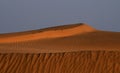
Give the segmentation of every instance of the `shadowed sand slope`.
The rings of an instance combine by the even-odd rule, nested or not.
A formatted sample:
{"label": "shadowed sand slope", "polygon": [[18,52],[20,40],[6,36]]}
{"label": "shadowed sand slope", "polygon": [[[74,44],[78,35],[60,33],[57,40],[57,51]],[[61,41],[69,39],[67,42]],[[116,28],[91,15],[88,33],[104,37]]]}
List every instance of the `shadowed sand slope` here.
{"label": "shadowed sand slope", "polygon": [[10,33],[4,34],[0,34],[0,73],[120,73],[120,32],[112,32],[97,30],[93,28],[87,24],[81,23],[77,23],[79,24],[72,24],[59,26],[46,28],[44,29],[36,30],[21,32]]}
{"label": "shadowed sand slope", "polygon": [[107,51],[82,51],[80,52],[73,52],[67,53],[69,52],[61,53],[49,53],[31,54],[20,54],[14,53],[10,54],[0,54],[0,73],[120,73],[120,52]]}
{"label": "shadowed sand slope", "polygon": [[37,30],[22,32],[7,34],[1,34],[0,37],[0,52],[4,53],[6,52],[10,53],[14,52],[21,53],[40,53],[62,52],[70,52],[84,50],[120,50],[120,32],[110,32],[97,30],[87,25],[87,24],[82,23],[80,24],[75,24],[52,27],[38,30]]}

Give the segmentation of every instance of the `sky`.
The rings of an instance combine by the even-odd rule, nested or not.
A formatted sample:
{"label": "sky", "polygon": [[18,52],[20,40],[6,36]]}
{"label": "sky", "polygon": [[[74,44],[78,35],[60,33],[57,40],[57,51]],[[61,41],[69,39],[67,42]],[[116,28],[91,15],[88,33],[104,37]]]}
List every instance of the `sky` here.
{"label": "sky", "polygon": [[60,25],[70,24],[77,23],[86,23],[95,28],[101,30],[109,31],[113,31],[120,32],[120,0],[0,0],[0,33],[7,33],[25,31],[39,29],[49,27]]}

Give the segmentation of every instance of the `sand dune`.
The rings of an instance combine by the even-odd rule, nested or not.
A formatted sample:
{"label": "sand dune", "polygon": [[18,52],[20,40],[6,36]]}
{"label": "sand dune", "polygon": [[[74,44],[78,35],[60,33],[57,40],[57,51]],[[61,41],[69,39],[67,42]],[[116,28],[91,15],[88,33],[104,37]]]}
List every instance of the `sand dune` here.
{"label": "sand dune", "polygon": [[97,30],[93,28],[86,24],[82,23],[80,24],[74,24],[62,26],[59,26],[48,28],[38,30],[22,32],[7,34],[1,34],[0,41],[0,52],[5,53],[5,52],[9,53],[13,52],[24,53],[40,53],[63,52],[70,52],[84,50],[109,50],[107,51],[116,50],[120,51],[120,33],[118,32],[113,32],[103,31]]}
{"label": "sand dune", "polygon": [[79,24],[72,24],[59,26],[46,28],[42,29],[29,31],[21,32],[10,33],[4,34],[0,34],[0,73],[120,73],[120,32],[116,32],[104,31],[98,30],[92,27],[87,24],[81,23],[77,23]]}
{"label": "sand dune", "polygon": [[[60,28],[55,30],[55,28],[52,29],[51,27],[51,30],[47,30],[42,32],[34,33],[30,34],[32,33],[26,34],[19,36],[19,34],[16,36],[8,37],[4,36],[4,37],[1,35],[3,38],[0,38],[0,43],[6,43],[21,42],[27,41],[31,40],[29,41],[34,40],[45,39],[49,38],[49,39],[53,38],[64,37],[70,36],[78,34],[86,33],[87,32],[92,32],[96,30],[91,27],[85,24],[78,24],[80,25],[75,27],[75,24],[74,26],[73,24],[74,27],[73,27],[66,29],[60,29]],[[22,33],[26,33],[28,32],[24,32]],[[69,25],[68,27],[70,27]],[[10,33],[9,35],[11,35]]]}
{"label": "sand dune", "polygon": [[115,51],[117,52],[109,51],[111,52],[101,51],[82,51],[78,52],[73,52],[67,53],[69,52],[61,53],[49,53],[31,54],[26,54],[16,53],[0,54],[0,73],[120,73],[120,52]]}

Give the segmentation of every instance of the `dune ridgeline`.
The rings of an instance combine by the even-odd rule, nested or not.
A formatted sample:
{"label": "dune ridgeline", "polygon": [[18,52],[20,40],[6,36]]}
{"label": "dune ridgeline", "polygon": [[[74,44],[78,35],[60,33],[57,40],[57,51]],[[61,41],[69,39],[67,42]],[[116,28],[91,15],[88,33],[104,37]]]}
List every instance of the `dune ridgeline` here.
{"label": "dune ridgeline", "polygon": [[114,32],[98,30],[84,23],[78,23],[76,24],[71,24],[58,26],[45,28],[41,29],[28,31],[0,34],[0,73],[120,73],[120,32]]}

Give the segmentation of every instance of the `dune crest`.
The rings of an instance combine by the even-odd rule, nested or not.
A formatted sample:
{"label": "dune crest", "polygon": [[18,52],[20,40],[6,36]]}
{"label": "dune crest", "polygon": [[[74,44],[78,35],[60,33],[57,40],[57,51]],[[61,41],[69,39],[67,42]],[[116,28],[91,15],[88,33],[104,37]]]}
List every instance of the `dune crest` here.
{"label": "dune crest", "polygon": [[71,25],[67,25],[52,27],[47,28],[38,30],[27,31],[21,32],[12,33],[4,34],[0,34],[0,73],[120,73],[120,32],[112,32],[97,30],[91,27],[86,24],[73,24]]}
{"label": "dune crest", "polygon": [[[51,30],[45,30],[46,31],[36,33],[34,34],[28,34],[20,36],[18,35],[19,36],[6,37],[0,38],[0,43],[9,43],[20,42],[34,40],[40,39],[38,40],[42,39],[53,38],[65,37],[79,34],[84,34],[90,32],[92,32],[97,31],[95,29],[86,24],[82,23],[83,24],[75,24],[79,26],[77,26],[72,28],[64,29],[60,29],[60,28],[61,27],[55,27],[56,28],[59,28],[59,29],[60,30],[52,30],[52,29],[54,29],[54,28],[54,26],[53,28],[52,27]],[[65,25],[68,27],[69,27],[69,25]]]}
{"label": "dune crest", "polygon": [[6,34],[0,34],[0,53],[49,53],[66,52],[75,52],[85,50],[97,50],[116,51],[120,51],[120,44],[119,46],[120,40],[120,32],[112,32],[97,30],[93,28],[86,24],[80,23],[78,24],[64,25],[60,26],[52,27],[36,30],[22,32]]}

